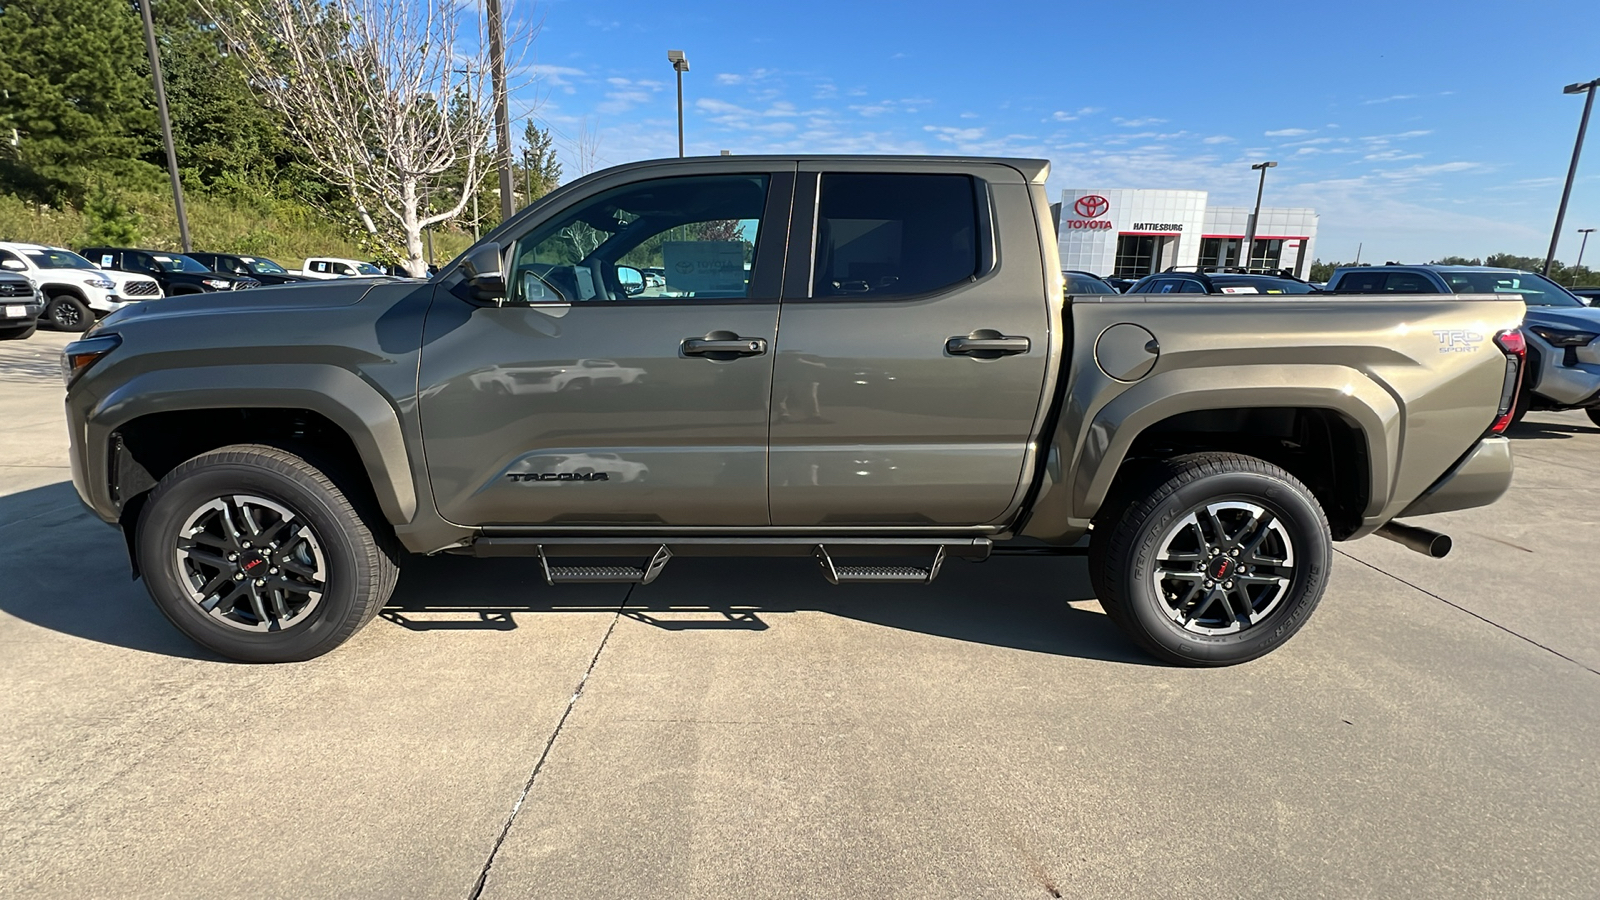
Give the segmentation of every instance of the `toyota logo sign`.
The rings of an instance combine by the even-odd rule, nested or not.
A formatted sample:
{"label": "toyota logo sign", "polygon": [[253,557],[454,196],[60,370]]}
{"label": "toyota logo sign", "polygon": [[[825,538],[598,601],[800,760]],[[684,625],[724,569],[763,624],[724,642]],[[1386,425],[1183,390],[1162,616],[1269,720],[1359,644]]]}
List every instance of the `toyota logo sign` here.
{"label": "toyota logo sign", "polygon": [[1087,195],[1077,199],[1074,203],[1074,209],[1079,215],[1090,219],[1097,218],[1105,214],[1109,208],[1109,201],[1101,195]]}

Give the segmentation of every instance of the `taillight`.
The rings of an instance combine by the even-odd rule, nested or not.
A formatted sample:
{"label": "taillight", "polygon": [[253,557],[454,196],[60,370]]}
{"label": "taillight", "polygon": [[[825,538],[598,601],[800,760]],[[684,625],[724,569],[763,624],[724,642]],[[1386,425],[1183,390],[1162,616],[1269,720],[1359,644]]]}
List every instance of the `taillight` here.
{"label": "taillight", "polygon": [[1508,428],[1512,421],[1527,353],[1526,342],[1520,330],[1514,329],[1500,332],[1495,338],[1495,342],[1506,355],[1506,367],[1499,407],[1490,430],[1492,434],[1501,434]]}

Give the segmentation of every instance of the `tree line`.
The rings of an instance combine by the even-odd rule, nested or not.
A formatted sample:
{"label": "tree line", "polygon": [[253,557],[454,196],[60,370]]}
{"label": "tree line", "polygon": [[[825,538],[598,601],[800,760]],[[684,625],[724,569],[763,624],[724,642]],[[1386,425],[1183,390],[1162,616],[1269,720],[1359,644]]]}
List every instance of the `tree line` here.
{"label": "tree line", "polygon": [[[456,46],[429,46],[440,34],[449,39],[461,5],[447,0],[152,0],[152,11],[166,86],[176,153],[186,193],[198,203],[212,201],[244,208],[238,220],[248,222],[250,209],[273,209],[279,229],[333,223],[367,258],[419,267],[421,227],[462,234],[491,228],[500,221],[500,206],[491,152],[480,96],[468,96],[486,78],[485,67],[461,73],[448,62],[464,55]],[[165,161],[138,0],[0,0],[0,209],[7,203],[82,215],[81,241],[178,245],[159,205],[170,206]],[[328,74],[295,70],[282,27],[290,12],[319,29],[322,66],[369,91],[343,110],[349,119],[337,139],[356,145],[343,155],[304,136],[313,117],[272,90],[289,85],[291,94],[327,93]],[[549,133],[528,120],[513,164],[518,207],[555,188],[562,174]],[[390,29],[413,43],[379,47],[359,32],[381,15],[411,27]],[[426,55],[446,61],[427,84],[406,68]],[[405,168],[421,175],[388,182],[371,175]],[[28,230],[27,220],[0,218],[6,231]],[[253,250],[256,246],[207,246],[209,250]],[[272,234],[238,241],[270,245]],[[438,147],[440,132],[450,134],[454,144]],[[365,171],[341,174],[356,159]],[[0,238],[29,239],[28,233],[0,233]],[[436,146],[418,149],[431,136]]]}
{"label": "tree line", "polygon": [[[1483,266],[1514,269],[1532,272],[1543,272],[1544,258],[1522,256],[1508,253],[1495,253],[1482,258],[1476,257],[1448,256],[1429,261],[1429,265],[1452,265]],[[1600,272],[1593,271],[1588,266],[1566,265],[1557,260],[1552,263],[1549,277],[1560,284],[1569,287],[1600,287]],[[1317,259],[1310,268],[1309,281],[1327,283],[1336,268],[1355,265],[1355,263],[1327,262]]]}

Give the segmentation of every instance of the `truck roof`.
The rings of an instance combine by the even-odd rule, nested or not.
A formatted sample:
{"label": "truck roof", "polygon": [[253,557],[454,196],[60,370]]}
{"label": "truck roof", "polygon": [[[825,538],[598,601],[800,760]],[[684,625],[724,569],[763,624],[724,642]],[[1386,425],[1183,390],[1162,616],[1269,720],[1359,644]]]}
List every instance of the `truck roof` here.
{"label": "truck roof", "polygon": [[1016,169],[1031,183],[1044,183],[1050,172],[1050,161],[1043,159],[951,155],[877,154],[761,154],[757,155],[688,157],[681,159],[674,157],[643,160],[611,167],[616,170],[639,166],[685,162],[702,162],[715,160],[735,164],[742,162],[797,162],[801,163],[814,162],[832,164],[860,162],[897,163],[915,162],[1000,165]]}

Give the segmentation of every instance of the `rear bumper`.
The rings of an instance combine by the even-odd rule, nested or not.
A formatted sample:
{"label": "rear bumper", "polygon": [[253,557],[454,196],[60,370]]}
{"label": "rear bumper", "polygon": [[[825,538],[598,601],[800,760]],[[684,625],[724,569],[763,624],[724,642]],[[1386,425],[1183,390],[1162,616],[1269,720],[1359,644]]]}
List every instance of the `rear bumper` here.
{"label": "rear bumper", "polygon": [[1399,513],[1399,517],[1430,514],[1489,505],[1499,499],[1509,488],[1514,471],[1510,441],[1502,436],[1490,436],[1482,439],[1423,494]]}

